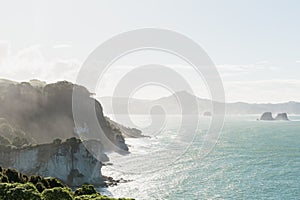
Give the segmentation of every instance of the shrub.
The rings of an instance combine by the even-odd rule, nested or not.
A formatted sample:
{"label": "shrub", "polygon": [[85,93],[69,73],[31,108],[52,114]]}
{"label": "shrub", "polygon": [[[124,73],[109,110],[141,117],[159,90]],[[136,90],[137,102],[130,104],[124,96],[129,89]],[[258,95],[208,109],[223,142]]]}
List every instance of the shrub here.
{"label": "shrub", "polygon": [[7,176],[6,175],[2,175],[0,179],[1,183],[8,183],[9,181]]}
{"label": "shrub", "polygon": [[22,178],[23,183],[28,182],[29,178],[28,176],[24,174],[20,174],[21,180]]}
{"label": "shrub", "polygon": [[47,181],[50,188],[61,187],[65,187],[65,185],[61,183],[58,179],[54,178],[45,178],[46,182]]}
{"label": "shrub", "polygon": [[99,194],[94,194],[90,195],[83,195],[75,197],[74,200],[91,200],[89,199],[98,200],[134,200],[134,199],[118,198],[113,198],[105,196],[103,196]]}
{"label": "shrub", "polygon": [[74,200],[91,200],[89,199],[98,200],[103,200],[103,196],[102,196],[98,194],[94,194],[92,195],[86,195],[76,196]]}
{"label": "shrub", "polygon": [[4,199],[4,197],[5,197],[8,190],[13,187],[12,184],[2,183],[0,183],[0,199]]}
{"label": "shrub", "polygon": [[75,199],[73,200],[91,200],[89,199],[98,200],[117,200],[117,199],[104,196],[103,196],[99,194],[93,194],[91,195],[83,195],[75,197]]}
{"label": "shrub", "polygon": [[20,173],[13,169],[7,169],[5,173],[7,177],[9,182],[14,183],[24,183],[25,181],[21,175]]}
{"label": "shrub", "polygon": [[41,182],[42,178],[40,176],[34,175],[32,176],[30,176],[29,181],[30,182],[34,184],[38,184],[36,183]]}
{"label": "shrub", "polygon": [[29,200],[27,199],[34,200],[40,200],[42,199],[41,195],[35,187],[30,183],[23,184],[17,183],[12,184],[8,183],[1,183],[0,186],[0,199],[7,200],[17,199],[20,200]]}
{"label": "shrub", "polygon": [[75,194],[73,193],[71,189],[67,187],[61,182],[58,179],[50,177],[51,178],[44,178],[40,176],[35,175],[31,176],[27,176],[13,169],[7,169],[0,167],[0,200],[50,200],[88,200],[92,199],[97,200],[132,200],[130,199],[125,199],[121,198],[117,199],[109,197],[103,196],[98,192],[96,190],[93,185],[87,184],[82,185],[81,188],[76,189]]}
{"label": "shrub", "polygon": [[35,185],[37,189],[41,194],[45,189],[47,188],[42,184],[44,183],[39,182]]}
{"label": "shrub", "polygon": [[73,200],[72,193],[69,188],[65,188],[57,187],[55,188],[49,189],[45,189],[42,193],[43,200]]}
{"label": "shrub", "polygon": [[43,179],[40,181],[41,185],[42,183],[44,187],[49,189],[50,188],[51,188],[49,185],[48,181],[44,179]]}
{"label": "shrub", "polygon": [[76,189],[75,194],[75,196],[86,195],[97,194],[97,192],[94,187],[93,185],[85,184],[80,188]]}

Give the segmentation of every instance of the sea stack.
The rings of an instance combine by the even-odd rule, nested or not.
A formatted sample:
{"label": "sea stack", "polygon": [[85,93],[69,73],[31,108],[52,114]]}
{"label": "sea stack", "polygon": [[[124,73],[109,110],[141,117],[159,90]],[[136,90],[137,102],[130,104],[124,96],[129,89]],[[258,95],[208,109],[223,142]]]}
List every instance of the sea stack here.
{"label": "sea stack", "polygon": [[270,112],[265,112],[265,114],[264,112],[260,118],[260,120],[262,120],[271,121],[275,119],[272,117],[272,113]]}
{"label": "sea stack", "polygon": [[208,111],[207,111],[203,113],[203,116],[212,116],[212,113]]}
{"label": "sea stack", "polygon": [[276,117],[274,118],[272,117],[272,113],[270,112],[265,112],[265,114],[264,112],[260,118],[260,120],[267,121],[289,121],[287,114],[288,113],[278,113]]}
{"label": "sea stack", "polygon": [[277,116],[275,118],[275,120],[282,120],[289,121],[287,114],[288,113],[281,113],[277,114]]}

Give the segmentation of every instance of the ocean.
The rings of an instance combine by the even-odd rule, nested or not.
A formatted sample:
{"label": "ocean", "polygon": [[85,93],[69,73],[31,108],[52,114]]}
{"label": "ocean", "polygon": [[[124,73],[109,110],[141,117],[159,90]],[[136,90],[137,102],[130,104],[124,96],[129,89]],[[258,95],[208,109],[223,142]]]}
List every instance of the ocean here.
{"label": "ocean", "polygon": [[[258,115],[250,115],[248,116],[226,116],[222,132],[214,148],[204,158],[201,152],[203,141],[203,136],[206,132],[210,121],[208,117],[201,117],[199,129],[191,140],[184,140],[184,144],[190,143],[179,148],[181,152],[173,156],[169,143],[176,145],[181,143],[175,133],[179,126],[188,127],[190,123],[180,124],[179,116],[174,116],[168,119],[170,123],[157,134],[149,138],[143,138],[127,139],[126,142],[130,145],[131,155],[121,157],[115,154],[110,154],[112,166],[103,167],[103,174],[132,181],[125,183],[121,183],[104,191],[106,195],[117,197],[130,197],[138,199],[166,199],[175,200],[186,199],[190,200],[199,199],[300,199],[300,116],[290,116],[291,121],[257,121]],[[143,134],[154,133],[146,125],[151,123],[151,119],[146,120],[147,116],[137,115],[132,117],[138,126],[142,128]],[[120,123],[127,123],[119,118]]]}

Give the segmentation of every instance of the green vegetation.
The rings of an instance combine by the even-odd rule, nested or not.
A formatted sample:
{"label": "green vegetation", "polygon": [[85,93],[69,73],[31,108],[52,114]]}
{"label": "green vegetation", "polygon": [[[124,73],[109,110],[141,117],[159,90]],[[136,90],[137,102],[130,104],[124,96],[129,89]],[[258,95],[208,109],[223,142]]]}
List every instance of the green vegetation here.
{"label": "green vegetation", "polygon": [[85,195],[89,195],[96,194],[97,193],[94,187],[92,186],[94,185],[90,185],[87,184],[83,185],[81,186],[83,187],[76,189],[75,194],[77,196]]}
{"label": "green vegetation", "polygon": [[73,199],[73,195],[72,191],[68,188],[64,188],[56,187],[57,188],[47,189],[42,192],[42,196],[44,200],[51,200],[58,199],[71,200]]}
{"label": "green vegetation", "polygon": [[33,184],[29,183],[21,184],[23,183],[0,183],[0,199],[7,200],[15,199],[22,200],[38,200],[42,199],[42,197],[38,190],[37,190]]}
{"label": "green vegetation", "polygon": [[[86,184],[78,188],[74,192],[56,178],[45,178],[37,175],[33,176],[28,176],[18,172],[12,169],[5,169],[0,166],[0,200],[10,200],[14,199],[23,200],[78,200],[88,200],[92,199],[97,200],[118,200],[118,199],[103,196],[98,192],[96,190],[93,185]],[[119,198],[119,200],[126,200],[125,198]]]}

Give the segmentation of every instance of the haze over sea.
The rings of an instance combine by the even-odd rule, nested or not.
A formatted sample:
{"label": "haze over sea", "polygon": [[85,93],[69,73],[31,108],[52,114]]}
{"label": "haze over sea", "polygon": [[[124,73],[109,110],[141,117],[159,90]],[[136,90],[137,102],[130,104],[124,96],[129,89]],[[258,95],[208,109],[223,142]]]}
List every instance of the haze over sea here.
{"label": "haze over sea", "polygon": [[[186,153],[182,155],[180,159],[166,168],[150,173],[132,174],[124,172],[119,172],[109,167],[104,167],[103,174],[128,179],[133,181],[126,183],[122,183],[117,186],[108,189],[107,194],[117,197],[122,196],[133,197],[137,199],[300,199],[300,116],[290,116],[291,121],[276,121],[271,122],[263,121],[255,121],[260,116],[251,115],[247,116],[227,116],[225,119],[224,128],[216,146],[204,159],[200,159],[199,153],[201,146],[201,139],[207,128],[209,123],[209,118],[201,117],[200,131],[197,132],[195,139]],[[146,151],[154,146],[158,146],[163,147],[162,143],[172,140],[172,134],[169,133],[178,125],[174,115],[169,121],[174,121],[159,135],[155,138],[148,138],[128,139],[127,143],[131,144],[133,153],[141,151]],[[132,121],[137,122],[139,125],[149,123],[145,121],[146,116],[136,115]],[[129,155],[126,168],[133,169],[137,167],[140,163],[130,162],[130,157]],[[146,162],[149,168],[156,169],[156,162]],[[111,163],[118,164],[113,155],[111,155]],[[143,133],[147,135],[147,129],[143,129]],[[126,124],[126,122],[119,120],[120,123]],[[156,160],[163,160],[163,157]]]}

